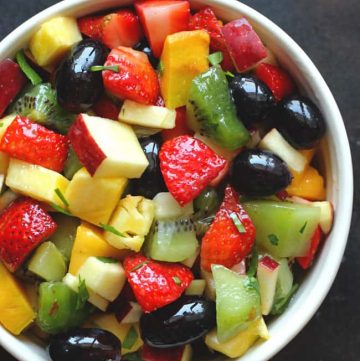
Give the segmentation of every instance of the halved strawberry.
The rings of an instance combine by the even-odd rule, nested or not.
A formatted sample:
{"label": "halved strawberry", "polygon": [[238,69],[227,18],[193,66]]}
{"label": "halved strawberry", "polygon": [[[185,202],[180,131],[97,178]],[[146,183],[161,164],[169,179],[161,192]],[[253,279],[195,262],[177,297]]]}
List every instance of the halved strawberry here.
{"label": "halved strawberry", "polygon": [[160,58],[165,40],[168,35],[182,31],[188,30],[190,15],[190,5],[188,1],[176,0],[149,0],[151,1],[144,0],[135,2],[135,8],[139,16],[142,25],[145,31],[145,35],[148,40],[154,56]]}
{"label": "halved strawberry", "polygon": [[148,59],[147,55],[142,52],[126,47],[119,47],[112,50],[109,55],[105,64],[105,66],[119,66],[119,72],[116,72],[108,70],[102,72],[105,89],[115,96],[121,99],[129,99],[142,104],[155,104],[158,98],[160,89],[158,77],[155,71],[152,67]]}
{"label": "halved strawberry", "polygon": [[306,270],[307,269],[312,265],[314,258],[320,244],[323,234],[320,226],[318,226],[314,233],[312,237],[311,244],[309,252],[307,256],[301,257],[296,258],[296,259],[298,263],[302,268]]}
{"label": "halved strawberry", "polygon": [[242,261],[250,252],[255,241],[255,228],[249,216],[242,207],[239,202],[239,195],[232,187],[228,186],[225,191],[225,195],[224,200],[213,222],[203,238],[202,241],[200,257],[201,261],[201,268],[210,272],[212,264],[218,264],[230,268]]}
{"label": "halved strawberry", "polygon": [[208,146],[199,140],[187,135],[183,135],[168,141],[163,144],[159,154],[161,171],[167,187],[169,191],[181,206],[187,204],[199,195],[202,191],[218,174],[225,166],[227,161],[223,157],[219,156]]}
{"label": "halved strawberry", "polygon": [[145,312],[151,312],[168,304],[179,298],[193,279],[193,275],[190,269],[180,264],[157,262],[150,259],[140,254],[135,254],[124,259],[124,266],[127,278],[138,302]]}
{"label": "halved strawberry", "polygon": [[42,207],[39,203],[29,198],[19,198],[9,205],[0,215],[0,259],[10,271],[14,272],[18,269],[32,251],[38,244],[47,239],[56,231],[57,225],[46,211]]}
{"label": "halved strawberry", "polygon": [[7,129],[0,143],[0,150],[15,158],[53,170],[60,173],[63,169],[68,155],[69,146],[68,137],[58,134],[48,129],[43,126],[23,117],[17,116]]}
{"label": "halved strawberry", "polygon": [[97,40],[101,40],[102,38],[102,22],[104,17],[102,16],[89,16],[85,17],[82,17],[77,20],[79,29],[81,33],[93,39]]}
{"label": "halved strawberry", "polygon": [[185,107],[180,107],[176,109],[176,113],[175,128],[171,129],[164,130],[161,132],[162,138],[165,141],[169,140],[182,135],[188,135],[192,134],[192,131],[188,128],[187,124],[187,120],[186,107],[184,106]]}
{"label": "halved strawberry", "polygon": [[104,95],[93,105],[93,110],[96,114],[96,115],[100,117],[114,120],[118,120],[118,116],[120,112],[121,107],[115,104],[108,96]]}

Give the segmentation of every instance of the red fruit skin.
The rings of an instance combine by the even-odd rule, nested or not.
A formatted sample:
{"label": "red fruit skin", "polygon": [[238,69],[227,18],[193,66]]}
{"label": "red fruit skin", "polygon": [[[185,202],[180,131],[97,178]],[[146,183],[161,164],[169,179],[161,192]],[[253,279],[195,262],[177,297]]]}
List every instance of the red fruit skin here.
{"label": "red fruit skin", "polygon": [[158,77],[151,65],[146,54],[126,47],[119,47],[112,50],[109,55],[105,64],[105,66],[119,66],[119,73],[107,70],[102,72],[104,84],[105,88],[113,95],[121,99],[129,99],[139,103],[149,105],[155,104],[158,98],[160,90]]}
{"label": "red fruit skin", "polygon": [[191,135],[192,131],[188,128],[187,123],[186,107],[184,106],[185,107],[180,107],[176,109],[176,114],[175,127],[172,129],[168,129],[161,131],[162,139],[165,141],[175,138],[182,135]]}
{"label": "red fruit skin", "polygon": [[[236,264],[240,262],[250,253],[254,243],[256,231],[251,219],[239,203],[239,195],[232,187],[228,186],[225,191],[225,198],[216,216],[214,221],[204,236],[202,242],[200,255],[201,263],[201,268],[207,271],[211,271],[211,264],[219,264],[231,269]],[[240,233],[229,215],[234,212],[243,225],[246,231],[245,233]]]}
{"label": "red fruit skin", "polygon": [[11,157],[18,159],[53,170],[57,172],[62,172],[66,160],[68,155],[69,147],[69,142],[67,137],[56,133],[26,118],[17,116],[6,130],[0,144],[0,150],[6,153]]}
{"label": "red fruit skin", "polygon": [[298,263],[304,270],[308,269],[312,265],[314,258],[319,246],[323,236],[323,234],[320,226],[318,226],[314,233],[312,237],[310,249],[308,255],[303,257],[297,257],[296,259]]}
{"label": "red fruit skin", "polygon": [[88,17],[83,17],[78,19],[77,21],[80,32],[85,35],[93,39],[101,41],[102,37],[102,22],[104,17],[102,16],[86,16]]}
{"label": "red fruit skin", "polygon": [[144,345],[141,352],[141,359],[144,361],[181,361],[184,351],[185,347],[184,346],[169,348],[164,349],[154,348],[145,344]]}
{"label": "red fruit skin", "polygon": [[273,94],[276,100],[279,101],[285,97],[292,94],[295,89],[295,85],[293,81],[286,71],[276,66],[269,64],[265,63],[261,63],[255,70],[255,75],[261,80],[269,87]]}
{"label": "red fruit skin", "polygon": [[[125,258],[124,265],[126,276],[138,302],[146,314],[151,312],[168,304],[173,302],[180,297],[193,279],[193,275],[190,269],[185,266],[180,264],[160,262],[156,262],[140,254],[136,254]],[[177,282],[179,278],[181,283]]]}
{"label": "red fruit skin", "polygon": [[105,95],[103,95],[93,106],[93,110],[96,114],[96,115],[100,117],[114,120],[118,120],[118,116],[120,112],[120,106],[116,105],[110,98]]}
{"label": "red fruit skin", "polygon": [[229,52],[227,48],[226,43],[221,31],[222,24],[217,18],[215,14],[211,8],[206,7],[193,15],[190,20],[189,27],[190,30],[205,30],[209,33],[211,41],[210,42],[210,48],[212,52],[222,51],[223,57],[223,61],[221,64],[222,68],[227,71],[234,71],[235,67],[232,60]]}
{"label": "red fruit skin", "polygon": [[39,203],[29,198],[19,198],[9,205],[0,215],[0,259],[11,272],[15,272],[21,265],[32,251],[42,242],[49,238],[57,230],[57,225],[46,211],[42,207]]}
{"label": "red fruit skin", "polygon": [[181,206],[183,206],[191,201],[198,196],[201,192],[222,170],[226,165],[226,159],[218,155],[208,146],[199,140],[187,135],[183,135],[168,141],[163,144],[159,154],[161,171],[167,187],[169,191]]}
{"label": "red fruit skin", "polygon": [[275,261],[275,260],[270,257],[266,255],[267,256],[262,257],[260,261],[258,262],[260,263],[265,267],[269,269],[271,271],[273,271],[279,267],[279,263]]}
{"label": "red fruit skin", "polygon": [[238,71],[241,72],[245,71],[267,56],[267,51],[261,40],[246,18],[241,18],[226,24],[226,25],[221,28],[222,34],[225,39],[228,50],[233,60]]}
{"label": "red fruit skin", "polygon": [[16,63],[10,59],[6,59],[0,62],[0,115],[1,117],[8,106],[24,86],[26,81],[25,77],[17,63]]}
{"label": "red fruit skin", "polygon": [[148,1],[137,1],[135,4],[135,8],[145,32],[146,37],[149,42],[152,52],[155,57],[160,58],[165,40],[167,36],[179,32],[188,30],[190,15],[190,5],[188,1],[174,0],[152,0]]}

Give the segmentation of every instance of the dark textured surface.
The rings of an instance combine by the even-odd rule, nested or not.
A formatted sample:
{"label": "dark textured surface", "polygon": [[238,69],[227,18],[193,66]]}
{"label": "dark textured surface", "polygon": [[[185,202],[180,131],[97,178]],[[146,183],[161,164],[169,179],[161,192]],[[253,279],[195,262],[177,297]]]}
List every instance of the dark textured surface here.
{"label": "dark textured surface", "polygon": [[[360,175],[360,169],[356,160],[360,155],[360,125],[359,121],[360,107],[359,95],[360,43],[360,0],[249,0],[245,2],[270,18],[292,36],[308,54],[318,67],[333,92],[342,112],[351,144],[355,168],[355,181]],[[356,236],[359,232],[359,206],[360,194],[355,191],[353,223],[348,246],[339,274],[328,296],[314,318],[300,334],[278,355],[272,360],[277,361],[353,361],[360,360],[360,309],[359,305],[360,293],[359,283],[360,277],[360,250]],[[52,0],[1,0],[1,10],[4,15],[0,23],[0,39],[33,14],[56,2]],[[0,361],[8,361],[15,360],[0,348]]]}

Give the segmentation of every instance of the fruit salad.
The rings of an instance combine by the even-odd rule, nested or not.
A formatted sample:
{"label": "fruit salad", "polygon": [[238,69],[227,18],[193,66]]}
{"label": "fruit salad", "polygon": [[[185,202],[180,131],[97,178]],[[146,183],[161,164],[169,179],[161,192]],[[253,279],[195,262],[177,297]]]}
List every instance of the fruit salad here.
{"label": "fruit salad", "polygon": [[25,49],[19,49],[14,59],[0,60],[0,324],[15,336],[26,332],[47,345],[50,360],[127,361],[199,361],[222,357],[239,358],[256,342],[265,342],[270,336],[266,325],[284,312],[294,296],[305,271],[311,267],[333,224],[333,206],[327,199],[319,145],[325,133],[325,122],[317,106],[301,93],[291,75],[283,68],[245,17],[224,23],[209,6],[195,11],[187,0],[139,0],[133,6],[77,18],[59,16],[48,20],[37,29]]}

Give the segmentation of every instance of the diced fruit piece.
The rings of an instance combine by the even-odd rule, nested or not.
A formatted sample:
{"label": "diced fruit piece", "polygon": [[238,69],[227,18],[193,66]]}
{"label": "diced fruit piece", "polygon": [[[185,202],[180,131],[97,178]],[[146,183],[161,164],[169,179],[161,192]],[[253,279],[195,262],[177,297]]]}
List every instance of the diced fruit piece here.
{"label": "diced fruit piece", "polygon": [[74,275],[76,275],[79,269],[84,263],[88,257],[92,256],[97,257],[109,257],[117,259],[121,259],[124,257],[125,253],[111,246],[103,239],[101,231],[100,231],[95,227],[85,223],[82,223],[77,229],[76,237],[74,243],[71,254],[69,269],[69,272]]}
{"label": "diced fruit piece", "polygon": [[212,139],[221,146],[232,151],[245,145],[249,139],[249,133],[237,117],[235,106],[231,97],[227,80],[225,74],[219,66],[214,66],[204,73],[196,77],[192,83],[189,94],[189,100],[187,104],[187,119],[190,128],[195,131],[201,131],[203,134]]}
{"label": "diced fruit piece", "polygon": [[64,276],[66,272],[66,266],[64,258],[62,254],[52,242],[44,242],[37,248],[34,254],[31,258],[27,267],[30,271],[43,279],[47,281],[60,281]]}
{"label": "diced fruit piece", "polygon": [[1,91],[0,100],[0,117],[9,105],[21,90],[25,84],[26,79],[21,70],[18,64],[10,59],[6,59],[0,62],[0,87]]}
{"label": "diced fruit piece", "polygon": [[111,51],[104,66],[117,66],[120,71],[116,72],[110,70],[106,70],[102,72],[105,89],[113,95],[120,99],[128,99],[143,104],[155,104],[159,95],[159,84],[158,77],[155,71],[152,67],[146,54],[126,47],[117,47]]}
{"label": "diced fruit piece", "polygon": [[201,277],[205,280],[206,284],[205,293],[206,297],[212,300],[216,300],[216,296],[215,283],[213,275],[211,272],[208,272],[202,269],[201,270]]}
{"label": "diced fruit piece", "polygon": [[167,0],[163,1],[155,0],[149,1],[138,1],[135,3],[135,7],[140,19],[142,25],[145,31],[146,36],[149,42],[153,53],[155,57],[159,58],[162,53],[164,42],[168,35],[187,30],[190,17],[190,5],[188,1],[179,1]]}
{"label": "diced fruit piece", "polygon": [[198,259],[200,252],[200,248],[198,248],[194,254],[190,257],[181,262],[184,265],[189,268],[193,268]]}
{"label": "diced fruit piece", "polygon": [[321,208],[320,209],[320,220],[319,224],[321,228],[322,231],[325,235],[329,233],[332,227],[333,222],[334,212],[332,204],[328,201],[322,201],[320,202],[315,202],[309,203],[313,206]]}
{"label": "diced fruit piece", "polygon": [[243,72],[254,66],[254,65],[267,56],[266,49],[261,40],[246,18],[241,18],[228,23],[222,27],[222,33],[227,45],[227,47],[238,71]]}
{"label": "diced fruit piece", "polygon": [[152,347],[145,344],[141,352],[141,359],[144,361],[192,361],[192,350],[191,345],[187,345],[174,348],[161,349]]}
{"label": "diced fruit piece", "polygon": [[193,132],[188,128],[187,124],[186,107],[181,107],[176,109],[176,112],[175,127],[172,129],[163,130],[161,133],[162,138],[164,141],[172,139],[182,135],[190,134]]}
{"label": "diced fruit piece", "polygon": [[100,117],[113,120],[117,120],[120,112],[120,106],[116,104],[115,103],[112,99],[105,95],[103,95],[93,106],[92,108],[95,113],[98,117]]}
{"label": "diced fruit piece", "polygon": [[308,269],[312,264],[316,253],[320,244],[323,235],[320,226],[318,226],[315,231],[311,239],[311,245],[308,253],[306,256],[297,258],[297,261],[303,269]]}
{"label": "diced fruit piece", "polygon": [[225,342],[220,342],[218,338],[216,329],[212,331],[206,336],[205,341],[206,345],[211,349],[221,353],[229,357],[234,358],[240,357],[245,354],[252,345],[259,339],[266,340],[270,337],[265,323],[263,318],[259,318],[250,324],[248,328],[242,331],[235,336],[229,340]]}
{"label": "diced fruit piece", "polygon": [[212,187],[206,187],[201,193],[194,201],[194,207],[196,212],[194,216],[195,216],[195,218],[208,216],[214,214],[218,209],[221,203],[221,200],[219,195],[216,189]]}
{"label": "diced fruit piece", "polygon": [[141,316],[143,313],[141,307],[138,303],[130,301],[128,303],[127,301],[125,305],[120,312],[115,313],[117,318],[121,323],[129,324],[138,323],[140,320]]}
{"label": "diced fruit piece", "polygon": [[161,220],[179,218],[192,215],[194,213],[193,202],[190,202],[183,207],[182,208],[172,195],[168,192],[163,192],[158,194],[152,199],[155,204],[155,217],[157,220]]}
{"label": "diced fruit piece", "polygon": [[250,218],[244,209],[239,203],[239,196],[233,188],[228,186],[225,191],[225,197],[220,209],[217,213],[214,221],[205,235],[202,240],[201,251],[200,255],[201,259],[201,267],[207,271],[211,271],[211,264],[219,264],[230,268],[239,262],[249,254],[255,241],[255,227]]}
{"label": "diced fruit piece", "polygon": [[28,119],[17,116],[7,129],[1,140],[0,146],[0,150],[6,153],[11,157],[50,169],[57,172],[62,172],[68,153],[68,139],[64,136],[47,129],[43,126],[33,122]]}
{"label": "diced fruit piece", "polygon": [[83,17],[78,19],[77,21],[80,32],[85,35],[93,39],[97,40],[101,40],[102,34],[102,25],[103,17],[101,16],[86,16],[88,17]]}
{"label": "diced fruit piece", "polygon": [[33,36],[30,41],[29,47],[38,65],[43,66],[54,65],[60,61],[61,59],[75,43],[79,42],[82,38],[75,19],[70,17],[59,16],[51,19],[43,23],[38,31]]}
{"label": "diced fruit piece", "polygon": [[149,233],[155,214],[155,207],[152,201],[140,196],[133,196],[129,195],[120,201],[112,216],[109,225],[116,231],[106,230],[104,237],[109,244],[118,249],[129,249],[138,252],[142,247],[145,237]]}
{"label": "diced fruit piece", "polygon": [[36,315],[26,295],[13,275],[4,266],[0,261],[0,280],[1,284],[0,299],[0,322],[7,330],[15,335],[18,335],[32,323],[36,316]]}
{"label": "diced fruit piece", "polygon": [[158,128],[165,129],[170,129],[175,127],[176,111],[162,107],[140,104],[130,100],[126,100],[123,105],[120,112],[119,116],[119,120],[125,123],[132,125],[138,125],[146,127]]}
{"label": "diced fruit piece", "polygon": [[307,254],[310,248],[311,238],[319,223],[320,215],[320,209],[312,206],[285,202],[267,201],[251,201],[243,203],[244,208],[251,218],[256,228],[256,242],[259,247],[267,252],[275,258],[303,256]]}
{"label": "diced fruit piece", "polygon": [[70,147],[69,150],[68,156],[65,163],[64,168],[63,174],[67,179],[71,180],[77,171],[81,169],[83,166],[79,160],[72,147]]}
{"label": "diced fruit piece", "polygon": [[206,281],[202,279],[195,279],[197,280],[193,280],[188,287],[185,292],[185,295],[201,296],[204,294],[206,285]]}
{"label": "diced fruit piece", "polygon": [[58,173],[43,167],[14,159],[11,159],[9,164],[8,173],[6,179],[6,185],[16,192],[43,202],[50,203],[48,204],[54,203],[60,206],[64,206],[61,200],[55,192],[57,188],[63,195],[69,183],[69,182],[65,177]]}
{"label": "diced fruit piece", "polygon": [[217,175],[224,167],[227,164],[225,159],[215,154],[210,148],[200,141],[185,135],[173,139],[166,142],[162,147],[160,153],[160,166],[166,185],[170,192],[180,205],[183,206],[191,201],[198,196],[201,192]]}
{"label": "diced fruit piece", "polygon": [[145,312],[151,312],[168,304],[178,299],[188,286],[193,278],[191,271],[185,266],[178,264],[172,264],[157,262],[151,260],[139,254],[127,257],[124,262],[124,266],[128,280],[138,302]]}
{"label": "diced fruit piece", "polygon": [[272,308],[274,301],[275,294],[278,277],[280,266],[278,262],[268,256],[263,256],[260,260],[258,264],[257,273],[257,279],[259,284],[261,303],[261,310],[263,315],[268,315]]}
{"label": "diced fruit piece", "polygon": [[15,193],[10,189],[7,189],[0,197],[0,213],[14,201],[18,198],[20,197],[20,195]]}
{"label": "diced fruit piece", "polygon": [[11,114],[4,117],[5,118],[0,119],[0,140],[1,140],[6,132],[7,129],[10,125],[15,119],[16,118],[16,114]]}
{"label": "diced fruit piece", "polygon": [[36,202],[28,198],[21,198],[16,200],[3,211],[0,216],[0,259],[10,271],[14,272],[18,269],[35,247],[48,238],[55,232],[57,225],[46,211]]}
{"label": "diced fruit piece", "polygon": [[261,316],[259,286],[257,281],[254,277],[242,276],[220,265],[212,265],[212,272],[215,280],[216,298],[217,330],[217,337],[220,342],[226,342],[241,331],[249,327],[253,321],[257,320]]}
{"label": "diced fruit piece", "polygon": [[208,33],[202,30],[193,30],[174,34],[167,37],[164,45],[164,49],[161,58],[162,69],[163,68],[160,80],[161,92],[167,107],[173,109],[180,107],[185,106],[187,102],[192,81],[196,76],[208,70],[209,65],[208,60],[210,39]]}

